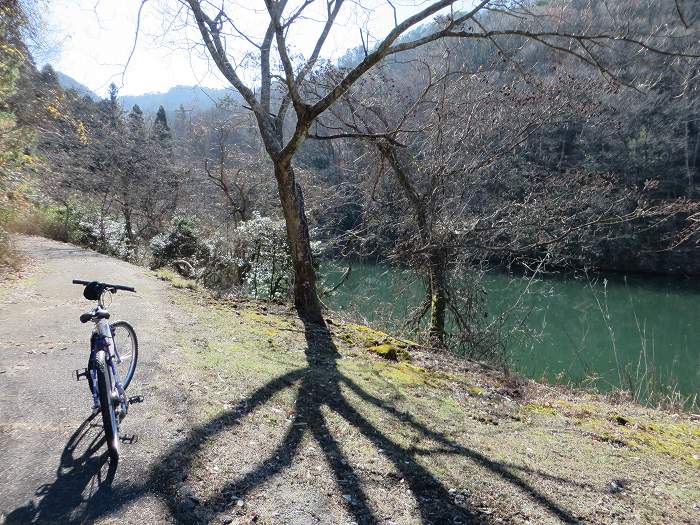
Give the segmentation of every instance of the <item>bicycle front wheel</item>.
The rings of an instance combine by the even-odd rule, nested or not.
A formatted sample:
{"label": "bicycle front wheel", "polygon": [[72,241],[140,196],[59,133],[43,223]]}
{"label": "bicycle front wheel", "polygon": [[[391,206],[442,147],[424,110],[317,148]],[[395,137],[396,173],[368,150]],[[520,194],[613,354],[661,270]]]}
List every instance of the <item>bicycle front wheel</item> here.
{"label": "bicycle front wheel", "polygon": [[123,387],[126,390],[133,377],[138,358],[138,342],[135,330],[128,322],[120,320],[111,324],[112,336],[115,349],[122,362],[113,361]]}
{"label": "bicycle front wheel", "polygon": [[95,361],[97,380],[98,395],[99,399],[104,431],[110,457],[116,461],[119,459],[119,446],[118,423],[112,396],[112,378],[107,361],[107,353],[103,350],[99,350],[95,356]]}

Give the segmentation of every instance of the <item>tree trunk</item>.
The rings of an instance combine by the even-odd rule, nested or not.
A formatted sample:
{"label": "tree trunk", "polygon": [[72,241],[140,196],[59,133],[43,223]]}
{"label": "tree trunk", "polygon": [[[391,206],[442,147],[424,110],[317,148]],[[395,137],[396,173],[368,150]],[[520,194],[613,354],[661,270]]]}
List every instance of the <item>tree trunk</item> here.
{"label": "tree trunk", "polygon": [[310,242],[310,238],[307,224],[301,187],[296,183],[293,168],[286,162],[276,162],[274,168],[282,207],[285,219],[288,239],[295,273],[294,284],[294,292],[295,306],[300,317],[308,321],[323,324],[321,306],[316,287],[316,277],[313,265],[313,259]]}
{"label": "tree trunk", "polygon": [[431,343],[436,346],[443,346],[445,337],[445,325],[447,302],[446,262],[444,252],[437,247],[434,247],[430,255],[429,264],[429,279],[431,302],[431,313],[429,329],[429,336]]}
{"label": "tree trunk", "polygon": [[427,272],[431,314],[429,328],[429,338],[434,346],[443,346],[445,338],[445,323],[448,300],[447,291],[446,265],[447,259],[445,252],[441,247],[434,244],[428,221],[425,203],[412,184],[406,167],[401,161],[394,147],[385,143],[377,143],[380,152],[389,162],[414,211],[421,243],[425,246],[431,245],[427,265]]}
{"label": "tree trunk", "polygon": [[107,235],[106,231],[105,218],[107,214],[107,201],[109,193],[105,192],[102,201],[100,209],[100,216],[99,223],[100,233],[99,242],[102,249],[106,251],[107,243]]}
{"label": "tree trunk", "polygon": [[690,123],[687,117],[686,119],[685,126],[684,132],[685,131],[684,143],[685,145],[685,165],[687,177],[688,181],[687,192],[688,197],[692,197],[694,185],[693,172],[691,168],[690,137]]}
{"label": "tree trunk", "polygon": [[127,240],[127,245],[129,249],[133,249],[135,245],[135,237],[132,224],[131,217],[131,212],[130,208],[126,205],[124,205],[122,210],[125,223],[124,227]]}
{"label": "tree trunk", "polygon": [[[698,170],[698,153],[700,149],[700,130],[698,130],[698,125],[693,123],[697,120],[697,114],[689,110],[685,125],[686,145],[686,166],[688,182],[688,196],[692,198],[695,191],[695,175]],[[691,144],[694,137],[694,145]]]}

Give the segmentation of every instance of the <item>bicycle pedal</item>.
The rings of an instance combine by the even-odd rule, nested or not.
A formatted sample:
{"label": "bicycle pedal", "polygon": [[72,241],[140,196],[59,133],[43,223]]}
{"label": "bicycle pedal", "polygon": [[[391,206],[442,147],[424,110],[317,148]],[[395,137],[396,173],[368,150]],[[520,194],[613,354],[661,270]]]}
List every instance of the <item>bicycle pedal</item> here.
{"label": "bicycle pedal", "polygon": [[120,441],[123,443],[128,444],[132,444],[137,442],[138,440],[138,436],[134,434],[130,435],[124,435],[120,436]]}
{"label": "bicycle pedal", "polygon": [[131,404],[142,403],[144,400],[144,396],[142,395],[135,395],[137,396],[133,396],[128,399],[129,404]]}
{"label": "bicycle pedal", "polygon": [[87,380],[89,376],[89,372],[87,368],[81,369],[83,370],[77,369],[74,372],[76,379],[76,381],[80,381],[81,377],[83,377]]}

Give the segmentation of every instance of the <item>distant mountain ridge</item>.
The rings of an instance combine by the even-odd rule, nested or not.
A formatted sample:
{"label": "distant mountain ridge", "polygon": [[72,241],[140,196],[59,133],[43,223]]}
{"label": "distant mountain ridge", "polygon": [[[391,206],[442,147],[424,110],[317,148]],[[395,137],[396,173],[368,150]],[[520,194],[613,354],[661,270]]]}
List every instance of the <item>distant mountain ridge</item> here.
{"label": "distant mountain ridge", "polygon": [[146,113],[155,113],[161,104],[168,112],[176,111],[181,105],[187,110],[204,111],[210,108],[227,95],[238,101],[242,100],[240,96],[231,89],[220,89],[197,86],[176,86],[163,93],[151,93],[135,96],[125,96],[119,97],[124,109],[129,110],[136,104]]}
{"label": "distant mountain ridge", "polygon": [[[148,93],[141,95],[127,95],[118,97],[125,110],[129,111],[134,105],[138,105],[146,113],[155,113],[162,104],[168,113],[179,109],[180,105],[189,110],[204,111],[212,107],[224,97],[228,95],[237,101],[242,101],[240,95],[230,89],[221,89],[196,86],[189,86],[179,85],[171,88],[165,93]],[[72,89],[95,100],[102,98],[96,94],[87,87],[68,75],[59,71],[55,71],[60,85],[66,90]]]}
{"label": "distant mountain ridge", "polygon": [[100,97],[92,91],[87,87],[71,77],[66,74],[56,70],[55,72],[59,83],[61,87],[65,90],[72,89],[83,95],[87,95],[94,100],[99,100]]}

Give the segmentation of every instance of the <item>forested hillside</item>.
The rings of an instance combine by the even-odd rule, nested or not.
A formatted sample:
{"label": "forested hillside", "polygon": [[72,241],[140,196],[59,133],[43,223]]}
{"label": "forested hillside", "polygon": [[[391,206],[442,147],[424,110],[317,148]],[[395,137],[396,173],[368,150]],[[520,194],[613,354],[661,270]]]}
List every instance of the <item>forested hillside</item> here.
{"label": "forested hillside", "polygon": [[[548,20],[559,3],[537,2],[529,10],[536,26],[505,30],[514,14],[497,9],[480,12],[463,29],[463,38],[436,39],[384,58],[306,127],[307,138],[294,158],[295,179],[303,189],[314,256],[380,261],[411,269],[426,285],[427,297],[408,324],[418,330],[429,325],[431,341],[441,345],[451,329],[460,334],[456,345],[476,352],[494,345],[496,336],[483,326],[480,276],[485,268],[497,265],[533,271],[618,270],[687,275],[700,273],[698,210],[700,203],[700,81],[693,9],[679,17],[671,3],[658,5],[657,19],[673,19],[679,28],[659,52],[653,42],[622,38],[613,46],[601,36],[580,38],[580,48],[561,51],[550,38],[558,36]],[[219,291],[285,299],[293,292],[294,268],[287,242],[268,145],[257,130],[259,118],[243,98],[205,89],[194,101],[191,88],[175,87],[168,95],[145,95],[143,108],[111,86],[107,99],[98,100],[73,89],[64,89],[50,66],[37,71],[25,43],[34,23],[18,5],[3,8],[2,146],[2,229],[38,233],[155,266],[169,265]],[[297,94],[318,102],[374,51],[357,47],[338,61],[316,61]],[[567,34],[585,34],[605,7],[604,2],[569,2]],[[637,34],[654,31],[656,21],[648,18],[647,2],[633,0],[614,11]],[[403,35],[396,45],[435,35],[445,21],[439,17]],[[287,85],[276,77],[266,91],[273,104],[290,104]],[[299,129],[299,114],[279,119],[280,132],[292,137]],[[3,233],[3,257],[9,261],[7,236]]]}

